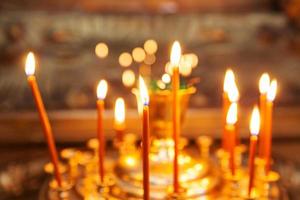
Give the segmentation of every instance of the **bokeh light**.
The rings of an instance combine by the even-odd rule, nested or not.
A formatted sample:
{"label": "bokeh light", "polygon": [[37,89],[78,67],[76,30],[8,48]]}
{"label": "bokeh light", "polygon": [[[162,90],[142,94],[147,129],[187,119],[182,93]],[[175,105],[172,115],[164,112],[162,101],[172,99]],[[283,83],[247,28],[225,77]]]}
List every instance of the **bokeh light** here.
{"label": "bokeh light", "polygon": [[139,47],[137,47],[133,49],[132,54],[134,61],[139,62],[137,63],[142,62],[145,60],[146,54],[143,48]]}
{"label": "bokeh light", "polygon": [[165,72],[169,74],[170,75],[172,75],[172,66],[170,62],[167,62],[165,66]]}
{"label": "bokeh light", "polygon": [[167,84],[171,82],[171,78],[169,74],[166,73],[162,75],[162,81],[166,84]]}
{"label": "bokeh light", "polygon": [[147,54],[145,58],[144,63],[148,65],[153,65],[154,64],[156,60],[156,56],[153,54]]}
{"label": "bokeh light", "polygon": [[119,59],[119,64],[123,67],[127,67],[131,65],[132,63],[132,58],[131,54],[127,52],[122,52],[124,53],[120,54]]}
{"label": "bokeh light", "polygon": [[134,85],[135,81],[135,75],[133,71],[131,70],[125,70],[122,75],[122,81],[124,85],[124,86],[128,87],[132,87]]}
{"label": "bokeh light", "polygon": [[98,43],[95,48],[95,54],[100,58],[104,58],[108,56],[109,51],[108,46],[104,43]]}
{"label": "bokeh light", "polygon": [[147,40],[144,44],[144,48],[148,55],[149,54],[155,54],[157,52],[158,46],[157,42],[155,40],[151,39]]}
{"label": "bokeh light", "polygon": [[197,55],[193,53],[189,53],[191,54],[187,54],[183,55],[184,59],[189,61],[191,63],[191,67],[194,68],[198,65],[199,60]]}
{"label": "bokeh light", "polygon": [[188,58],[190,57],[185,56],[182,56],[180,62],[180,66],[179,70],[182,75],[185,76],[189,76],[191,74],[192,70],[192,60]]}

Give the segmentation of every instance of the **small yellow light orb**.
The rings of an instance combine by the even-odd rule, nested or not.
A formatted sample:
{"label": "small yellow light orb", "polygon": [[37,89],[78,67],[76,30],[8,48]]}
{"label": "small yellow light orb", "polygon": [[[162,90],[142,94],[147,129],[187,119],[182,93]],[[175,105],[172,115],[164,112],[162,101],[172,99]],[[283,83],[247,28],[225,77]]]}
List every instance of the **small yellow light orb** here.
{"label": "small yellow light orb", "polygon": [[149,54],[155,54],[157,52],[158,46],[157,42],[155,40],[151,39],[147,40],[144,44],[144,48],[148,55]]}
{"label": "small yellow light orb", "polygon": [[166,84],[167,84],[171,82],[171,78],[169,74],[166,73],[162,75],[162,81]]}
{"label": "small yellow light orb", "polygon": [[126,52],[122,53],[119,57],[119,64],[123,67],[127,67],[131,65],[132,63],[132,58],[131,54],[130,54]]}
{"label": "small yellow light orb", "polygon": [[107,56],[109,52],[108,46],[104,43],[98,43],[95,48],[95,52],[96,54],[99,58],[103,58],[107,57]]}
{"label": "small yellow light orb", "polygon": [[124,85],[124,86],[128,87],[132,87],[134,85],[135,81],[135,75],[133,71],[131,70],[125,70],[122,75],[122,81]]}
{"label": "small yellow light orb", "polygon": [[134,60],[135,61],[139,63],[144,61],[146,56],[144,49],[141,48],[141,47],[138,47],[134,48],[132,52],[132,56]]}

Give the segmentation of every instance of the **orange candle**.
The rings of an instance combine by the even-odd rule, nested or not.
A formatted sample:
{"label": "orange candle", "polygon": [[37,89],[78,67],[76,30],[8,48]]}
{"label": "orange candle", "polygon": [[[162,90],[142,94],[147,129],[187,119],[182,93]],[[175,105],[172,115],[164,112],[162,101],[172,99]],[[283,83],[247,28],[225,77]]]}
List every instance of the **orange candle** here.
{"label": "orange candle", "polygon": [[142,130],[143,128],[142,140],[142,144],[143,164],[143,186],[144,192],[143,194],[144,200],[149,200],[150,198],[150,183],[149,156],[150,140],[149,127],[149,97],[146,85],[142,77],[140,75],[139,80],[139,84],[140,98],[143,104],[143,123]]}
{"label": "orange candle", "polygon": [[173,114],[172,112],[173,126],[173,131],[174,149],[173,180],[173,185],[174,193],[178,193],[179,191],[179,166],[178,162],[179,150],[180,125],[180,98],[178,93],[179,93],[180,86],[179,65],[181,57],[181,49],[180,45],[178,41],[174,41],[171,52],[170,61],[170,62],[172,66],[172,91],[173,99],[172,106]]}
{"label": "orange candle", "polygon": [[27,77],[28,83],[32,91],[36,106],[38,110],[40,120],[42,124],[43,128],[44,135],[47,142],[50,155],[51,161],[54,167],[54,170],[55,178],[59,187],[60,186],[62,185],[61,173],[60,175],[58,164],[59,165],[58,157],[53,135],[51,126],[45,109],[39,89],[34,75],[35,71],[35,62],[34,55],[31,51],[27,56],[25,70]]}
{"label": "orange candle", "polygon": [[104,104],[104,100],[106,96],[107,92],[107,83],[105,80],[101,80],[98,85],[97,88],[97,99],[98,97],[97,104],[97,116],[98,114],[97,121],[97,134],[99,146],[98,145],[98,150],[99,170],[99,174],[100,182],[103,182],[104,180],[105,172],[104,168],[105,148],[105,139],[103,131],[103,120]]}
{"label": "orange candle", "polygon": [[125,122],[125,103],[123,98],[117,98],[116,102],[115,103],[115,113],[114,124],[114,128],[116,132],[116,136],[118,141],[122,141],[123,140],[124,132],[126,127]]}
{"label": "orange candle", "polygon": [[224,81],[223,90],[223,116],[222,121],[223,127],[222,146],[224,150],[229,151],[229,137],[227,134],[226,127],[225,129],[226,123],[226,118],[230,104],[233,103],[237,103],[237,102],[239,98],[239,92],[237,86],[235,82],[235,77],[233,71],[230,69],[229,68],[226,72]]}
{"label": "orange candle", "polygon": [[233,176],[235,175],[235,154],[236,136],[236,132],[235,125],[237,121],[237,105],[236,103],[232,103],[229,108],[228,111],[226,119],[226,124],[225,128],[226,134],[228,137],[229,163],[229,167]]}
{"label": "orange candle", "polygon": [[266,73],[264,73],[261,77],[259,81],[260,100],[260,117],[261,125],[259,139],[259,155],[262,159],[264,156],[264,149],[265,143],[264,145],[265,139],[265,123],[266,119],[265,118],[266,108],[266,104],[267,98],[266,100],[267,95],[267,91],[270,84],[270,78],[268,74]]}
{"label": "orange candle", "polygon": [[275,98],[276,94],[277,86],[277,81],[273,79],[268,90],[267,95],[266,111],[265,122],[265,154],[264,152],[266,165],[265,171],[266,169],[266,174],[267,176],[269,172],[271,167],[271,156],[272,138],[272,120],[273,106],[273,102]]}
{"label": "orange candle", "polygon": [[251,196],[251,192],[254,184],[254,175],[255,177],[254,168],[255,168],[254,165],[256,150],[257,140],[257,135],[259,134],[260,128],[260,114],[258,109],[257,106],[255,106],[252,113],[250,124],[250,131],[251,135],[250,138],[249,157],[248,163],[249,171],[249,178],[248,193],[249,197]]}

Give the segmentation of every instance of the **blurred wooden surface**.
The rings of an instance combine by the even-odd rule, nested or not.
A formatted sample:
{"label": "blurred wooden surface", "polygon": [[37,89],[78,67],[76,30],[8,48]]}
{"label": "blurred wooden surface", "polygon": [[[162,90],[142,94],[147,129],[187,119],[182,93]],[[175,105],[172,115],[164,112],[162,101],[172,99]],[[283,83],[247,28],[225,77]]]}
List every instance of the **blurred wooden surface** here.
{"label": "blurred wooden surface", "polygon": [[[79,111],[60,111],[50,112],[50,120],[54,131],[55,137],[58,142],[82,142],[88,139],[96,136],[96,112],[93,110],[83,110]],[[37,113],[8,113],[0,115],[0,143],[39,143],[44,141],[42,130],[38,118]],[[182,135],[192,139],[202,134],[210,135],[216,138],[219,138],[221,133],[221,109],[192,109],[187,112],[187,117],[183,126]],[[276,108],[274,118],[273,137],[279,139],[291,139],[300,138],[300,132],[299,128],[300,120],[300,107],[295,107],[293,108]],[[138,114],[133,110],[129,110],[126,116],[128,131],[140,135],[140,130]],[[247,138],[249,134],[249,116],[250,110],[241,110],[240,133],[243,138]],[[108,139],[112,139],[115,134],[113,130],[113,112],[108,110],[105,114],[105,134]]]}

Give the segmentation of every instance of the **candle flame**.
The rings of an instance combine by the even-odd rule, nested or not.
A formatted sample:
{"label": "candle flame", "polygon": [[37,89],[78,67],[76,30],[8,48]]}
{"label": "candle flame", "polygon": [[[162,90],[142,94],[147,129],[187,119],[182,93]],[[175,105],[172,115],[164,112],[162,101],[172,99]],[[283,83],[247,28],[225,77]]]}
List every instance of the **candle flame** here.
{"label": "candle flame", "polygon": [[232,125],[236,123],[237,121],[237,103],[231,103],[231,104],[228,110],[226,118],[226,123]]}
{"label": "candle flame", "polygon": [[267,100],[270,101],[274,101],[275,97],[276,97],[277,87],[277,80],[275,79],[273,80],[272,80],[267,92]]}
{"label": "candle flame", "polygon": [[97,95],[98,99],[102,99],[101,100],[105,99],[107,93],[108,87],[106,80],[100,80],[97,87]]}
{"label": "candle flame", "polygon": [[235,81],[234,81],[229,90],[228,95],[230,102],[237,102],[239,99],[239,92],[236,84]]}
{"label": "candle flame", "polygon": [[235,81],[235,77],[233,71],[231,69],[227,69],[225,75],[223,87],[224,92],[227,92],[228,93],[230,86],[231,85],[233,84],[231,83]]}
{"label": "candle flame", "polygon": [[118,124],[123,124],[125,120],[125,103],[123,98],[117,98],[116,102],[115,103],[115,108],[114,112],[115,116],[115,122]]}
{"label": "candle flame", "polygon": [[260,115],[259,110],[257,106],[255,106],[252,112],[250,123],[250,131],[252,135],[258,135],[260,130]]}
{"label": "candle flame", "polygon": [[143,78],[141,77],[143,76],[139,76],[139,85],[140,99],[143,104],[144,105],[148,105],[149,103],[149,97],[147,88]]}
{"label": "candle flame", "polygon": [[25,72],[27,76],[29,76],[34,75],[35,71],[35,61],[34,54],[31,52],[29,52],[26,59],[25,68]]}
{"label": "candle flame", "polygon": [[228,95],[229,100],[233,103],[233,102],[237,102],[239,99],[239,93],[236,82],[235,81],[235,77],[233,71],[230,69],[229,68],[226,72],[224,80],[224,87],[223,85],[224,93],[225,91]]}
{"label": "candle flame", "polygon": [[175,41],[172,46],[170,58],[170,62],[173,67],[179,67],[181,56],[181,50],[180,43],[177,41]]}
{"label": "candle flame", "polygon": [[269,85],[270,85],[270,77],[268,73],[263,73],[259,81],[259,89],[261,94],[263,94],[267,93]]}

